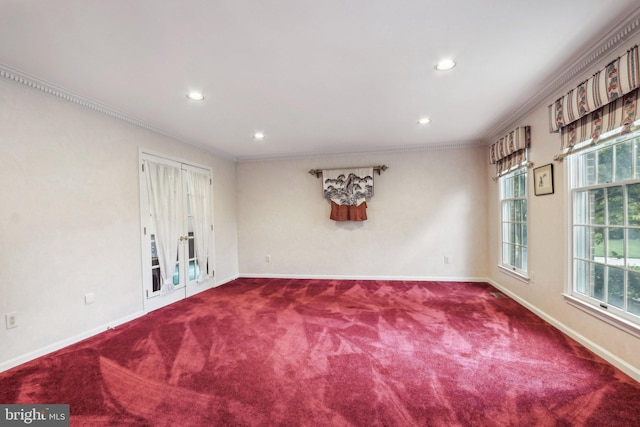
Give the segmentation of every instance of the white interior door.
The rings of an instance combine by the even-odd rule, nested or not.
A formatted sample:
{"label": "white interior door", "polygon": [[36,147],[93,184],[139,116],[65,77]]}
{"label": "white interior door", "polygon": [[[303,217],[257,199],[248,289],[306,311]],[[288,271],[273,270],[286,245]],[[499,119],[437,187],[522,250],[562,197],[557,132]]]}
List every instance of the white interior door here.
{"label": "white interior door", "polygon": [[[141,152],[140,168],[141,176],[140,182],[142,237],[142,263],[144,308],[146,312],[154,310],[213,287],[213,273],[212,240],[213,230],[211,192],[211,174],[209,170]],[[168,234],[163,227],[163,219],[161,214],[154,215],[154,201],[159,198],[161,203],[175,196],[180,207],[173,212],[171,220],[179,224],[179,231],[174,233],[169,245],[161,240],[161,236]],[[174,186],[167,186],[160,191],[150,189],[149,172],[159,164],[173,171],[179,170],[179,178]],[[190,174],[197,173],[200,180],[205,176],[209,186],[196,189],[196,195],[200,195],[201,204],[196,206],[199,214],[193,215],[193,179],[188,179]],[[166,246],[176,248],[174,264],[169,259],[163,263],[163,253],[167,252]],[[196,238],[201,238],[204,243],[196,244]],[[164,195],[164,191],[174,191],[172,195]]]}

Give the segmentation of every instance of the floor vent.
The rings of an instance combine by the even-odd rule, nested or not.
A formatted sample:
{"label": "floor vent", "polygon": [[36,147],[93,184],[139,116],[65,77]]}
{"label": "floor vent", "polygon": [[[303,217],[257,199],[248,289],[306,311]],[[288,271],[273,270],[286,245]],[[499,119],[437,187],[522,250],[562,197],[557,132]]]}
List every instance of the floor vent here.
{"label": "floor vent", "polygon": [[496,292],[491,292],[492,295],[497,298],[506,298],[506,296],[502,293],[498,291],[494,291]]}

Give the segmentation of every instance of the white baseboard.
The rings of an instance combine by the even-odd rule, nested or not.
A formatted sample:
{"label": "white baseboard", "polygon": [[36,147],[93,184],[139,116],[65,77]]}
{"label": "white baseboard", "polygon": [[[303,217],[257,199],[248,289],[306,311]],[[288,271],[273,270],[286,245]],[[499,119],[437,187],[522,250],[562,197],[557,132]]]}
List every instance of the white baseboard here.
{"label": "white baseboard", "polygon": [[138,311],[122,318],[113,321],[85,332],[51,344],[13,359],[0,363],[0,372],[2,372],[51,353],[101,333],[136,319],[144,315],[144,311]]}
{"label": "white baseboard", "polygon": [[[4,362],[0,363],[0,372],[2,372],[51,353],[96,335],[105,331],[116,327],[147,314],[143,311],[139,311],[132,314],[79,334],[43,347],[23,355]],[[228,278],[221,281],[216,281],[214,288],[237,279],[240,276],[236,274]]]}
{"label": "white baseboard", "polygon": [[616,367],[640,383],[640,370],[614,354],[585,337],[540,309],[534,306],[492,280],[488,279],[486,281],[544,320],[584,346]]}
{"label": "white baseboard", "polygon": [[240,274],[236,274],[222,280],[216,280],[214,287],[218,287],[230,282],[242,276],[238,275]]}
{"label": "white baseboard", "polygon": [[299,279],[336,280],[377,280],[400,281],[432,281],[455,282],[488,282],[488,278],[470,277],[446,276],[372,276],[350,275],[325,275],[303,274],[266,274],[240,273],[239,278],[259,278],[282,279]]}

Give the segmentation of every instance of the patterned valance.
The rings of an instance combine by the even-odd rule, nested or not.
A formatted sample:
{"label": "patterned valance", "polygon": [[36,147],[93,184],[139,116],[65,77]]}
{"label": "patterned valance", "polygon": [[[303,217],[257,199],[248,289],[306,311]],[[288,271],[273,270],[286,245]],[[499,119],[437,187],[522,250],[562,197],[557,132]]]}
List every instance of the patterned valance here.
{"label": "patterned valance", "polygon": [[490,160],[491,164],[496,164],[496,174],[499,175],[509,170],[513,167],[527,161],[527,150],[530,146],[530,126],[523,126],[513,130],[490,146]]}
{"label": "patterned valance", "polygon": [[323,179],[323,193],[325,198],[331,201],[332,208],[330,218],[337,221],[361,221],[367,219],[366,212],[366,200],[373,196],[373,167],[366,168],[344,169],[331,169],[322,171]]}
{"label": "patterned valance", "polygon": [[601,112],[596,111],[640,87],[640,73],[639,50],[637,45],[620,57],[610,63],[595,74],[549,106],[549,115],[550,131],[555,132],[560,130],[591,113],[597,113],[597,117],[587,120],[597,121],[606,114],[605,110]]}
{"label": "patterned valance", "polygon": [[596,143],[602,134],[618,128],[622,127],[622,134],[629,132],[633,123],[636,119],[637,113],[638,96],[639,90],[637,89],[628,93],[603,107],[596,110],[569,124],[561,129],[561,147],[563,152],[570,150],[578,143],[591,139]]}

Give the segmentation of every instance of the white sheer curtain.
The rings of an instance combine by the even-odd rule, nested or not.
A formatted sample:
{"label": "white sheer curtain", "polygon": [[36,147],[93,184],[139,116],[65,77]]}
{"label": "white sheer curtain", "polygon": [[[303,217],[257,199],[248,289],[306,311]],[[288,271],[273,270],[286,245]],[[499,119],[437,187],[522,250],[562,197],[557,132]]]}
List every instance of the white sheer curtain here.
{"label": "white sheer curtain", "polygon": [[[186,171],[187,187],[189,198],[190,208],[193,221],[194,243],[200,274],[196,281],[201,282],[211,277],[207,271],[212,269],[210,253],[211,221],[211,199],[210,176],[188,170]],[[206,266],[209,261],[209,269]]]}
{"label": "white sheer curtain", "polygon": [[155,240],[162,281],[161,294],[166,295],[174,290],[173,278],[176,266],[176,259],[182,227],[181,220],[182,209],[181,190],[181,172],[180,168],[168,165],[151,162],[145,160],[146,168],[147,186],[152,219],[155,225]]}

